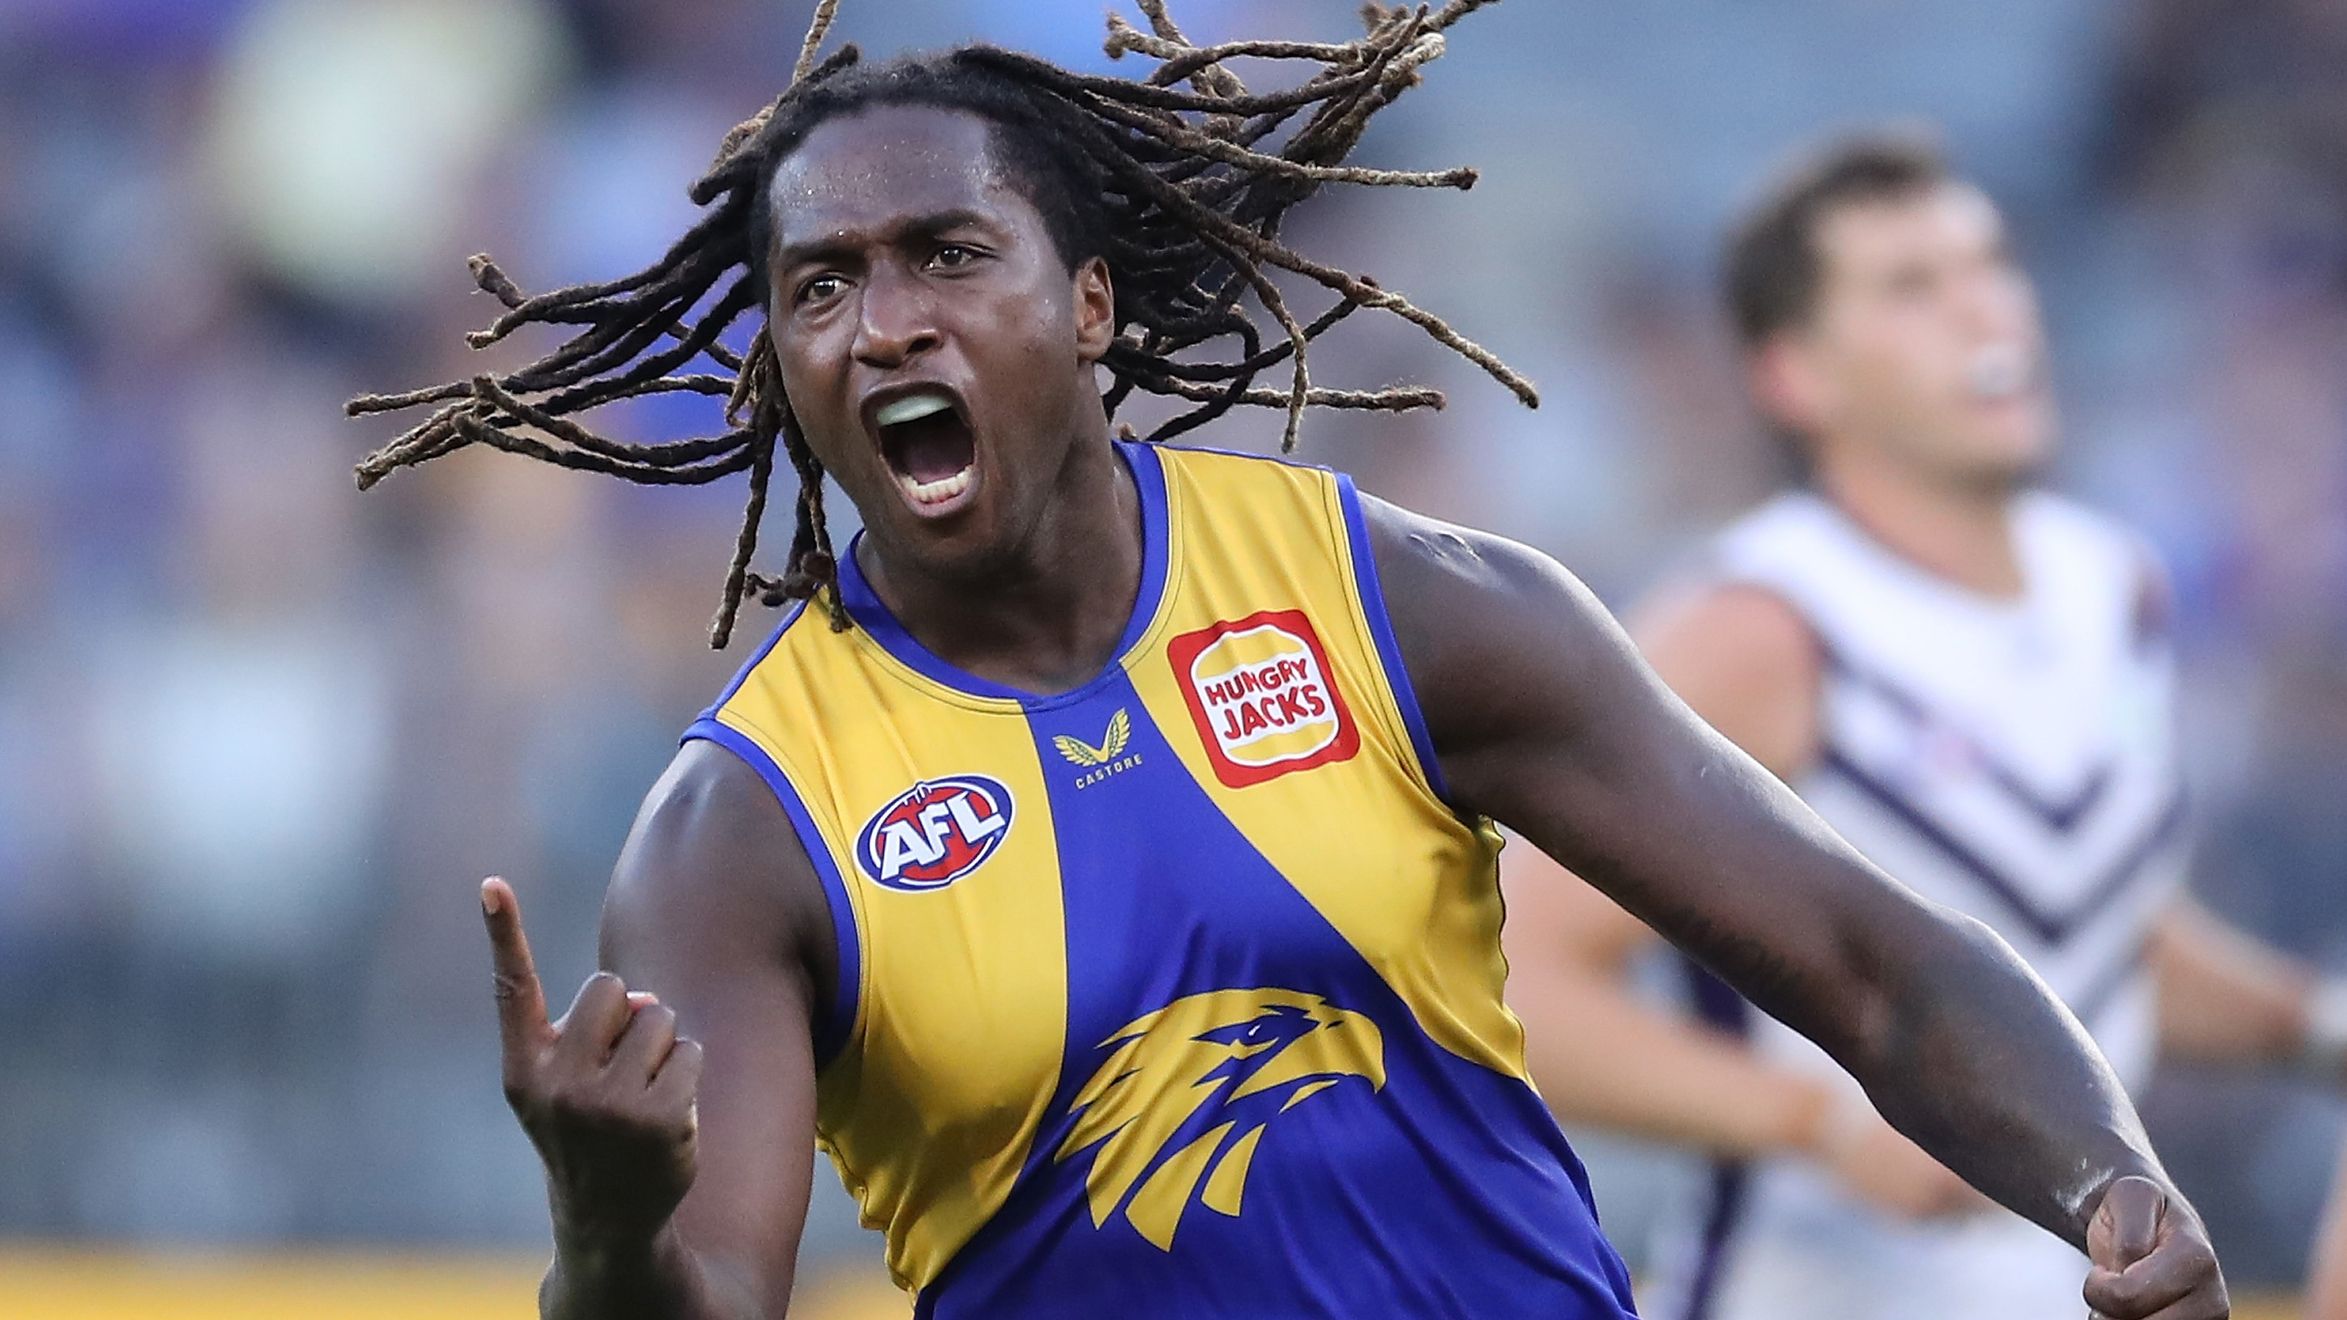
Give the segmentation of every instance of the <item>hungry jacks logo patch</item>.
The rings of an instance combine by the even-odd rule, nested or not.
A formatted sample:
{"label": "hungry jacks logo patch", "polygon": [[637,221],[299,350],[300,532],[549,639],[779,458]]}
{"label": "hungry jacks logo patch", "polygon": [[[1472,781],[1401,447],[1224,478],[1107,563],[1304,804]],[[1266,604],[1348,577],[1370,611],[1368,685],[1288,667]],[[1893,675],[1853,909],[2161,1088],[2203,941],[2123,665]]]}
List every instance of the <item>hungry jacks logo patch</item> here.
{"label": "hungry jacks logo patch", "polygon": [[1320,639],[1302,610],[1266,611],[1178,636],[1168,644],[1168,657],[1218,779],[1227,787],[1243,787],[1352,757],[1360,747],[1357,725],[1337,688]]}

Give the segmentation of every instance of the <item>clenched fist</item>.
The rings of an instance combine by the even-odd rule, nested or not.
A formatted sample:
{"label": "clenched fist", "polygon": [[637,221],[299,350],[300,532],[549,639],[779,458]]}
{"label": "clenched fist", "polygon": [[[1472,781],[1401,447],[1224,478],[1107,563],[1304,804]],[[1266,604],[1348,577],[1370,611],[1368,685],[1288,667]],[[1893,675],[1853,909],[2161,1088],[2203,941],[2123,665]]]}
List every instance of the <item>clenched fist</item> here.
{"label": "clenched fist", "polygon": [[602,971],[589,978],[560,1022],[550,1022],[513,891],[503,880],[484,881],[480,897],[491,946],[502,1047],[504,1093],[546,1166],[557,1236],[587,1240],[645,1238],[665,1224],[693,1182],[696,1169],[696,1093],[703,1060],[700,1044],[678,1036],[676,1014],[648,994],[630,992],[618,976]]}
{"label": "clenched fist", "polygon": [[2226,1320],[2230,1313],[2226,1288],[2213,1250],[2196,1216],[2147,1178],[2132,1175],[2114,1180],[2104,1193],[2087,1233],[2092,1266],[2084,1292],[2096,1320]]}

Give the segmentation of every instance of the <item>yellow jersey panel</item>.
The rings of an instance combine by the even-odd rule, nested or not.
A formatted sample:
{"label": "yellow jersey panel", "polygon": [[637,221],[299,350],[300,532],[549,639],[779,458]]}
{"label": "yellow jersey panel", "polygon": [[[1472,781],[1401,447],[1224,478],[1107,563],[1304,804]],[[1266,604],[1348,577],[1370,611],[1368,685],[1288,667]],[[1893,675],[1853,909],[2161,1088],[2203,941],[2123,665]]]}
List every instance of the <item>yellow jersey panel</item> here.
{"label": "yellow jersey panel", "polygon": [[[1063,1016],[1051,1007],[1065,984],[1051,815],[1016,808],[1044,797],[1034,746],[1014,705],[936,701],[879,664],[818,619],[790,625],[715,714],[717,724],[746,738],[778,768],[814,830],[801,836],[827,877],[860,876],[858,849],[874,857],[879,881],[826,884],[836,906],[845,897],[848,920],[825,1067],[819,1078],[819,1137],[871,1226],[887,1235],[890,1269],[902,1284],[931,1277],[1006,1195],[1046,1098],[1027,1079],[1059,1064]],[[949,839],[968,855],[942,856],[934,841]],[[968,957],[936,960],[931,949],[962,948]],[[910,706],[920,718],[886,718]],[[867,817],[880,823],[858,838]]]}
{"label": "yellow jersey panel", "polygon": [[[1188,548],[1167,595],[1171,664],[1135,670],[1135,687],[1160,723],[1191,721],[1202,736],[1174,744],[1218,808],[1382,974],[1437,1043],[1466,1059],[1525,1078],[1522,1026],[1504,1004],[1496,830],[1460,819],[1436,794],[1435,763],[1414,711],[1397,692],[1407,681],[1380,611],[1372,622],[1360,584],[1374,597],[1375,569],[1349,480],[1321,469],[1193,450],[1166,467],[1174,544]],[[1331,710],[1312,719],[1308,704],[1317,666],[1326,666]],[[1279,792],[1254,791],[1273,777],[1286,777]],[[1287,723],[1282,699],[1304,717]]]}

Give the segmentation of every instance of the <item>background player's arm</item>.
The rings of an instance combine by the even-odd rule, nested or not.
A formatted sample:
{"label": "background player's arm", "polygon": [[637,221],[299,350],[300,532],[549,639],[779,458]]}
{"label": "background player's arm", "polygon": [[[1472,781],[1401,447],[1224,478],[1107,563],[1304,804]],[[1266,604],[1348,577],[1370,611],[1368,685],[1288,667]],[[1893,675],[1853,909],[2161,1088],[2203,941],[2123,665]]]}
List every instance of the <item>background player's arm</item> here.
{"label": "background player's arm", "polygon": [[2347,1159],[2342,1159],[2335,1174],[2329,1205],[2313,1247],[2305,1305],[2305,1320],[2347,1320]]}
{"label": "background player's arm", "polygon": [[[514,912],[508,939],[491,913],[492,937],[499,943],[501,1008],[507,1019],[507,1093],[546,1163],[557,1253],[540,1292],[542,1313],[567,1320],[659,1316],[682,1320],[738,1320],[784,1314],[809,1194],[814,1147],[813,988],[835,959],[824,901],[808,860],[769,789],[735,756],[706,742],[688,743],[650,794],[621,855],[605,902],[602,965],[561,1023],[547,1026]],[[644,1081],[645,1064],[682,1033],[673,1055]],[[509,995],[516,947],[528,992]],[[692,1074],[679,1085],[668,1074],[690,1049]]]}
{"label": "background player's arm", "polygon": [[1726,1034],[1660,1010],[1637,997],[1628,986],[1631,959],[1655,937],[1634,917],[1527,845],[1518,844],[1505,857],[1509,999],[1526,1026],[1527,1066],[1560,1120],[1590,1123],[1729,1156],[1747,1156],[1813,1149],[1822,1139],[1832,1099],[1821,1084],[1771,1068]]}
{"label": "background player's arm", "polygon": [[[1773,1065],[1733,1037],[1641,999],[1630,982],[1632,958],[1655,937],[1637,919],[1530,846],[1516,846],[1503,856],[1511,1003],[1526,1025],[1528,1065],[1557,1116],[1735,1157],[1791,1153],[1820,1160],[1852,1192],[1889,1213],[1923,1217],[1979,1204],[1971,1188],[1878,1118],[1864,1102],[1821,1079]],[[1820,659],[1814,637],[1789,603],[1763,589],[1733,586],[1665,595],[1633,622],[1641,648],[1661,679],[1704,720],[1782,779],[1798,774],[1816,754]]]}
{"label": "background player's arm", "polygon": [[2166,1179],[2117,1080],[2070,1015],[1986,926],[1922,901],[1866,863],[1775,779],[1671,697],[1588,590],[1543,556],[1501,539],[1454,529],[1371,502],[1372,541],[1399,640],[1457,806],[1505,821],[1841,1061],[1894,1124],[1991,1196],[2088,1250],[2097,1263],[2087,1298],[2112,1317],[2222,1315],[2224,1293],[2204,1231]]}
{"label": "background player's arm", "polygon": [[1587,1123],[1733,1158],[1787,1154],[1816,1160],[1851,1193],[1886,1213],[1919,1219],[1985,1206],[1978,1192],[1878,1117],[1865,1099],[1825,1080],[1774,1065],[1734,1037],[1641,998],[1631,983],[1631,959],[1655,940],[1655,934],[1593,888],[1526,844],[1518,843],[1502,859],[1508,918],[1503,936],[1509,963],[1509,1002],[1526,1026],[1527,1065],[1555,1114],[1567,1124]]}
{"label": "background player's arm", "polygon": [[2158,985],[2160,1047],[2165,1056],[2203,1063],[2273,1063],[2294,1060],[2308,1047],[2309,1004],[2319,979],[2311,969],[2229,925],[2189,898],[2180,898],[2154,927],[2148,954]]}

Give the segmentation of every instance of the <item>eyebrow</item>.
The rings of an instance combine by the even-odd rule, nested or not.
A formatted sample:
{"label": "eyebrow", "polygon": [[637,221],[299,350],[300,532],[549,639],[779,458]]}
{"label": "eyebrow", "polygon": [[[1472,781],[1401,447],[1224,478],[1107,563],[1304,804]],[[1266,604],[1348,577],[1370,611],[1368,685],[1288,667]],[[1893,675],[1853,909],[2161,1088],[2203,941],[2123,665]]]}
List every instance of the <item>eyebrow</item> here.
{"label": "eyebrow", "polygon": [[[975,209],[963,207],[945,209],[908,218],[892,226],[883,237],[883,242],[896,243],[915,236],[933,236],[952,229],[967,226],[993,227],[989,217]],[[836,234],[781,246],[775,253],[773,263],[776,270],[787,269],[801,264],[832,260],[856,251],[862,244],[842,235]]]}

